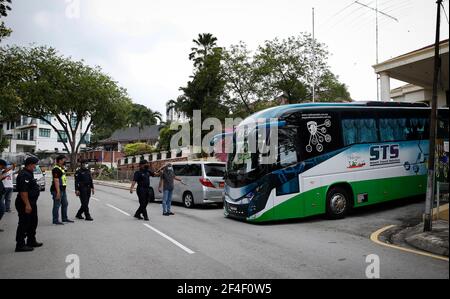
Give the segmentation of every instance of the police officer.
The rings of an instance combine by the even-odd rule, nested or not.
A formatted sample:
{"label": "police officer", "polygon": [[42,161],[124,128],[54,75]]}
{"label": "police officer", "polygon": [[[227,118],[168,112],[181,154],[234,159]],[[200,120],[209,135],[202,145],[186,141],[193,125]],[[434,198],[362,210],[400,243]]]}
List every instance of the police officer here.
{"label": "police officer", "polygon": [[[89,167],[88,161],[81,161],[81,167],[76,171],[75,176],[75,191],[77,196],[79,196],[81,203],[81,207],[77,213],[76,218],[81,220],[84,219],[87,221],[94,221],[90,214],[89,209],[89,203],[91,195],[95,193],[93,182],[91,174]],[[82,217],[84,213],[85,218]]]}
{"label": "police officer", "polygon": [[[69,223],[73,223],[73,221],[69,219],[67,214],[68,206],[68,202],[66,190],[67,184],[67,180],[66,173],[64,167],[67,158],[63,155],[57,157],[55,166],[52,171],[52,175],[53,179],[52,181],[51,192],[53,199],[53,212],[52,210],[53,218],[53,224],[58,225],[63,225],[63,222]],[[59,210],[61,207],[62,218],[62,222],[59,221]]]}
{"label": "police officer", "polygon": [[40,188],[35,179],[34,178],[34,171],[38,163],[38,159],[34,157],[30,157],[25,160],[25,168],[19,172],[16,183],[18,193],[15,204],[16,208],[18,212],[19,220],[16,236],[16,252],[27,252],[32,251],[36,248],[44,245],[36,241],[36,231],[38,224],[38,218],[37,201],[40,194]]}
{"label": "police officer", "polygon": [[130,193],[132,194],[135,186],[137,183],[137,193],[140,205],[134,216],[136,218],[140,220],[144,219],[145,221],[149,221],[149,220],[146,208],[150,200],[150,176],[154,177],[155,173],[150,170],[147,160],[142,160],[139,164],[140,169],[135,172],[132,184],[130,188]]}

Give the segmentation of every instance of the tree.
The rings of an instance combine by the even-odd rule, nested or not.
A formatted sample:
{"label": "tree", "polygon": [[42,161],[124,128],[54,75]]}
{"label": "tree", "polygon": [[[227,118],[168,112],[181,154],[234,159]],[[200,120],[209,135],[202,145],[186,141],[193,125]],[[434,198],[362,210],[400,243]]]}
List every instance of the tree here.
{"label": "tree", "polygon": [[245,117],[255,112],[256,104],[260,100],[261,78],[258,74],[250,52],[245,43],[242,42],[237,45],[233,45],[228,49],[224,51],[222,67],[223,76],[226,81],[225,88],[226,98],[225,102],[231,109],[235,116]]}
{"label": "tree", "polygon": [[179,111],[184,112],[189,118],[193,118],[193,110],[201,110],[203,118],[211,117],[215,117],[223,120],[228,114],[229,109],[222,103],[224,92],[225,81],[223,77],[221,65],[223,54],[223,49],[216,46],[217,39],[210,34],[199,35],[199,39],[193,41],[197,45],[201,45],[201,48],[194,48],[189,58],[194,61],[194,73],[190,80],[185,87],[179,88],[184,94],[177,99],[177,104]]}
{"label": "tree", "polygon": [[191,52],[189,56],[189,59],[194,62],[194,67],[198,69],[202,68],[206,57],[213,54],[213,53],[217,48],[216,43],[217,45],[217,38],[210,33],[198,34],[198,39],[194,39],[193,41],[196,46],[191,48]]}
{"label": "tree", "polygon": [[[266,41],[264,45],[260,46],[255,57],[255,62],[257,66],[257,71],[262,80],[262,88],[265,92],[264,97],[272,99],[281,94],[287,98],[289,103],[298,103],[312,100],[312,87],[314,81],[317,86],[321,86],[322,93],[326,89],[332,101],[335,96],[332,92],[336,86],[326,86],[327,83],[333,83],[337,82],[337,78],[332,74],[327,63],[328,52],[325,45],[313,40],[309,34],[304,33],[296,37],[292,37],[282,40],[276,38],[271,41]],[[340,87],[345,89],[345,84]],[[331,77],[335,79],[330,81]]]}
{"label": "tree", "polygon": [[128,116],[128,126],[139,127],[140,130],[147,126],[156,125],[158,121],[162,122],[162,116],[160,112],[154,111],[150,109],[143,105],[137,104],[132,104],[131,110]]}
{"label": "tree", "polygon": [[[126,90],[122,88],[98,67],[92,67],[85,65],[83,61],[74,61],[59,54],[55,49],[46,47],[37,47],[25,48],[14,46],[0,48],[0,112],[10,117],[24,115],[42,120],[52,127],[57,133],[70,157],[72,168],[76,163],[76,156],[83,141],[92,124],[104,124],[115,119],[118,112],[130,105],[131,101],[128,96]],[[63,129],[61,133],[54,124],[44,116],[53,115]],[[89,118],[88,124],[84,121]],[[81,131],[80,136],[76,135]]]}
{"label": "tree", "polygon": [[[7,16],[9,11],[11,11],[11,7],[8,5],[12,3],[12,1],[10,0],[0,0],[0,19]],[[5,38],[9,36],[12,32],[12,30],[10,28],[6,27],[5,23],[2,21],[0,21],[0,42]]]}

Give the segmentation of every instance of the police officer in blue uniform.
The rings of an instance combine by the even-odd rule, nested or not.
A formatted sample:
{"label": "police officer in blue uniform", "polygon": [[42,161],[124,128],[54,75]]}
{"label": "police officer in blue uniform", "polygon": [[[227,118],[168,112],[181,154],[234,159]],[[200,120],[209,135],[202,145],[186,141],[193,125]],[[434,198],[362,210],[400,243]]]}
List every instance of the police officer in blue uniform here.
{"label": "police officer in blue uniform", "polygon": [[[91,174],[89,167],[88,161],[84,160],[85,161],[81,161],[81,167],[76,171],[75,176],[75,191],[77,196],[79,196],[81,203],[81,207],[78,212],[76,216],[77,219],[84,219],[87,221],[94,221],[90,214],[89,209],[89,203],[91,194],[95,194],[94,186]],[[84,213],[85,218],[82,217]]]}
{"label": "police officer in blue uniform", "polygon": [[154,177],[155,173],[149,169],[148,161],[143,160],[139,163],[140,169],[135,172],[132,184],[130,188],[130,193],[133,193],[134,187],[137,183],[137,189],[136,189],[140,205],[134,216],[136,218],[140,220],[144,219],[145,221],[149,221],[147,210],[147,206],[150,201],[150,177]]}
{"label": "police officer in blue uniform", "polygon": [[34,157],[30,157],[25,160],[25,167],[19,173],[16,182],[17,190],[18,194],[16,200],[15,205],[18,212],[19,220],[16,236],[16,252],[27,252],[32,251],[36,248],[44,245],[36,241],[36,231],[38,224],[38,216],[37,203],[40,193],[40,188],[34,177],[34,171],[38,163],[38,159]]}

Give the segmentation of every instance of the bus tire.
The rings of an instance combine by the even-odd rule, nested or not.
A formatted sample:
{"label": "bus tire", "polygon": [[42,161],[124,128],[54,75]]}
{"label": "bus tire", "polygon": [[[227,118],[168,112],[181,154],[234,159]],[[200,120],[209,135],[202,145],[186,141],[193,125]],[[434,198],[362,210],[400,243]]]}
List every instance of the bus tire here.
{"label": "bus tire", "polygon": [[190,209],[194,208],[195,204],[194,202],[194,198],[191,192],[185,192],[183,196],[183,203],[184,207]]}
{"label": "bus tire", "polygon": [[331,219],[342,219],[346,217],[348,213],[351,208],[351,198],[349,192],[344,188],[339,186],[335,186],[330,189],[327,194],[326,209],[326,215]]}

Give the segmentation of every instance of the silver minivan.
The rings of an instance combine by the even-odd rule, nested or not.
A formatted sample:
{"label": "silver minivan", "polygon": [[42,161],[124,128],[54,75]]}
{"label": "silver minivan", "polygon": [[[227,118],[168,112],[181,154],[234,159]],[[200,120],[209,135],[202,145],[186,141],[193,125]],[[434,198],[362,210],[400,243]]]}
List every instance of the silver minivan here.
{"label": "silver minivan", "polygon": [[[193,161],[188,161],[186,162],[176,162],[172,163],[174,170],[176,176],[182,179],[186,186],[177,181],[174,181],[173,202],[180,202],[187,208],[192,208],[196,205],[213,204],[223,205],[224,178],[225,174],[226,164],[219,162]],[[151,192],[153,192],[155,199],[162,200],[163,195],[158,190],[159,178],[151,178]]]}

